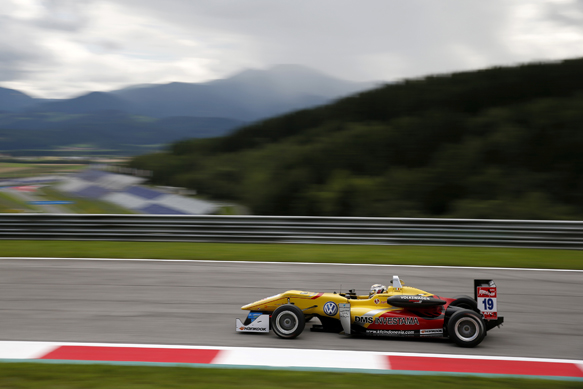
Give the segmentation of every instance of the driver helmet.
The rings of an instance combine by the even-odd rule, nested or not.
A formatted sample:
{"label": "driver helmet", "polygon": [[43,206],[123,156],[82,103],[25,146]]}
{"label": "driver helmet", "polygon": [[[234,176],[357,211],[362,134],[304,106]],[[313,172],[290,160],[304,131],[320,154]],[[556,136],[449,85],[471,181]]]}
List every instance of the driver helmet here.
{"label": "driver helmet", "polygon": [[371,296],[377,294],[384,293],[387,291],[387,287],[383,285],[379,284],[373,284],[370,289],[370,294]]}

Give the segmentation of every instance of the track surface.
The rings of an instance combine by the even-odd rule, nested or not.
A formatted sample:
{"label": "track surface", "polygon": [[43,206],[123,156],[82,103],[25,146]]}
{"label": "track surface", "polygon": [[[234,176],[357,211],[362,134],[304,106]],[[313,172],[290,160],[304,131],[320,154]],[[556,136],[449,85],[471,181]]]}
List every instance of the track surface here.
{"label": "track surface", "polygon": [[[144,343],[194,345],[359,350],[391,352],[416,352],[454,354],[583,359],[583,273],[520,270],[387,267],[178,261],[114,261],[35,259],[0,259],[0,340]],[[462,349],[447,341],[432,339],[415,340],[407,339],[350,338],[335,334],[305,332],[296,340],[281,340],[274,335],[235,333],[235,317],[245,318],[246,313],[239,308],[245,304],[290,289],[317,291],[335,291],[356,288],[358,293],[366,293],[372,283],[387,283],[396,273],[408,284],[443,296],[472,295],[473,278],[494,279],[498,287],[499,313],[505,317],[505,326],[491,330],[482,345],[472,349]]]}

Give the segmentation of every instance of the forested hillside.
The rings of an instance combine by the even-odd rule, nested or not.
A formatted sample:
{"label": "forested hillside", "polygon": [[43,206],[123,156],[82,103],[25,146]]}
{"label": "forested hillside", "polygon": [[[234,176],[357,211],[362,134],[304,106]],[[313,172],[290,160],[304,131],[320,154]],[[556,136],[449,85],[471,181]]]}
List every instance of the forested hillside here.
{"label": "forested hillside", "polygon": [[583,58],[553,63],[543,63],[435,76],[399,82],[343,99],[331,105],[296,112],[248,126],[229,136],[211,139],[182,141],[172,145],[167,152],[136,157],[130,164],[135,167],[152,170],[155,183],[189,187],[214,198],[234,200],[249,206],[257,214],[357,216],[381,216],[550,219],[583,219]]}
{"label": "forested hillside", "polygon": [[0,113],[0,154],[5,153],[16,156],[21,155],[29,156],[36,155],[86,155],[92,153],[99,155],[136,155],[148,150],[160,150],[165,145],[178,139],[201,138],[226,134],[244,123],[236,120],[221,118],[173,117],[159,119],[130,115],[123,112],[110,110],[87,114],[41,113]]}

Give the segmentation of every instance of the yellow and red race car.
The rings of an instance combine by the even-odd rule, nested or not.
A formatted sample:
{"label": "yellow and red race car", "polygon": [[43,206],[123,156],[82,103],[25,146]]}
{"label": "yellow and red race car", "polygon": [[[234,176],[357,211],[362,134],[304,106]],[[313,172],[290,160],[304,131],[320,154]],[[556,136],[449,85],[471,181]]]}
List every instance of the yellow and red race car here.
{"label": "yellow and red race car", "polygon": [[449,338],[462,347],[473,347],[481,343],[489,330],[503,323],[503,318],[497,315],[497,288],[493,280],[474,280],[474,298],[463,296],[446,298],[412,287],[406,286],[398,276],[394,276],[389,288],[378,284],[372,285],[369,295],[357,295],[353,289],[346,293],[320,293],[292,290],[245,305],[240,309],[250,311],[244,322],[236,319],[236,332],[269,333],[272,329],[280,338],[291,339],[301,334],[305,327],[305,323],[315,317],[322,323],[312,325],[311,331],[337,332],[349,335],[356,335],[408,337],[436,337]]}

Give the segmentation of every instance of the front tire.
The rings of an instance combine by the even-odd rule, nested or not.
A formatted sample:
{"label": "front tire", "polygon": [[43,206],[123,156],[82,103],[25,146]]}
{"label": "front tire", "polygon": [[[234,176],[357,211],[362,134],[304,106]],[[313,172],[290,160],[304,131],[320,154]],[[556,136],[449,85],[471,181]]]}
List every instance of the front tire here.
{"label": "front tire", "polygon": [[469,310],[464,309],[454,313],[450,318],[447,326],[449,337],[452,340],[458,345],[462,347],[474,347],[480,343],[481,343],[485,336],[486,332],[484,324],[481,315]]}
{"label": "front tire", "polygon": [[293,339],[303,332],[305,325],[305,318],[303,313],[296,305],[287,304],[279,307],[272,313],[271,324],[272,328],[276,335],[285,339]]}

